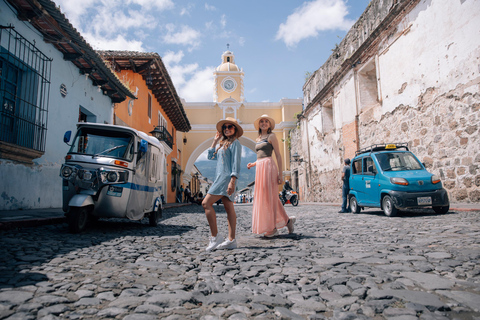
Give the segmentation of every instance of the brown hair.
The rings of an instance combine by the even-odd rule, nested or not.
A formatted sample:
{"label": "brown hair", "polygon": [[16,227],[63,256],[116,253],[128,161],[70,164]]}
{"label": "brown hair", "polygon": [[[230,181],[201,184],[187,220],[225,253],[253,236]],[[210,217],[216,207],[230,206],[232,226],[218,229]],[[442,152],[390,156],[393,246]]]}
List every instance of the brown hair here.
{"label": "brown hair", "polygon": [[[271,134],[272,132],[272,127],[271,129],[272,125],[271,122],[267,119],[270,125],[270,126],[267,130],[267,135]],[[260,127],[259,127],[258,131],[258,135],[257,140],[260,139],[261,135],[262,135],[262,131]]]}
{"label": "brown hair", "polygon": [[219,150],[221,148],[227,149],[234,141],[236,138],[237,140],[238,131],[237,127],[234,125],[235,130],[235,134],[229,137],[225,136],[225,135],[222,129],[222,138],[217,149],[214,154],[216,154]]}

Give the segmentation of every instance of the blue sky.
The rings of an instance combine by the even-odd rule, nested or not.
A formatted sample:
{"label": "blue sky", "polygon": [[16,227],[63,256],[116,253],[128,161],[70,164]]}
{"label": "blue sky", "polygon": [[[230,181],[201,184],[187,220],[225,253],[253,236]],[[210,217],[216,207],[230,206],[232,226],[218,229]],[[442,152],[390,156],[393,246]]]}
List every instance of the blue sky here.
{"label": "blue sky", "polygon": [[236,64],[244,70],[245,99],[249,102],[276,102],[283,98],[303,98],[302,88],[305,81],[305,74],[317,70],[331,54],[331,50],[341,41],[349,29],[365,10],[370,0],[318,0],[306,1],[284,0],[212,0],[206,1],[183,0],[54,0],[72,24],[95,50],[127,50],[158,53],[162,57],[180,97],[189,102],[213,102],[213,71],[221,62],[221,55],[228,47],[235,54]]}

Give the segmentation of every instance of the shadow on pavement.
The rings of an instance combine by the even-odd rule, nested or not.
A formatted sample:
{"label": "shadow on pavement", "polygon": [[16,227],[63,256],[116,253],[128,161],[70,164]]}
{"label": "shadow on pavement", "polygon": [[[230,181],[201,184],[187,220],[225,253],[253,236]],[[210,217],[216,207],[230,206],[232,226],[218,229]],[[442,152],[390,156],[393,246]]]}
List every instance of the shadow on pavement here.
{"label": "shadow on pavement", "polygon": [[[91,223],[83,233],[77,234],[68,233],[68,227],[66,223],[45,226],[34,228],[20,228],[8,231],[0,231],[0,288],[8,288],[34,285],[39,282],[49,281],[45,274],[32,271],[37,267],[58,257],[69,259],[68,255],[76,255],[70,259],[83,258],[81,257],[92,258],[92,252],[81,252],[86,249],[105,243],[111,246],[125,242],[132,242],[132,258],[140,257],[142,253],[135,250],[136,246],[143,248],[144,243],[136,244],[132,239],[136,236],[155,236],[159,237],[180,235],[195,228],[185,225],[162,225],[163,218],[157,227],[148,226],[148,218],[141,221],[133,221],[125,219],[106,219]],[[117,259],[113,255],[110,259]],[[161,248],[154,248],[160,251]]]}
{"label": "shadow on pavement", "polygon": [[[438,214],[433,211],[433,209],[412,209],[410,210],[403,210],[399,211],[395,217],[390,217],[393,218],[405,218],[414,217],[437,216],[442,216],[447,215],[458,214],[458,213],[454,211],[450,211],[444,214]],[[368,210],[363,210],[359,213],[357,214],[372,215],[381,216],[388,217],[386,216],[385,216],[384,212],[379,209],[366,209]],[[355,215],[355,213],[345,213],[347,214],[351,214]]]}

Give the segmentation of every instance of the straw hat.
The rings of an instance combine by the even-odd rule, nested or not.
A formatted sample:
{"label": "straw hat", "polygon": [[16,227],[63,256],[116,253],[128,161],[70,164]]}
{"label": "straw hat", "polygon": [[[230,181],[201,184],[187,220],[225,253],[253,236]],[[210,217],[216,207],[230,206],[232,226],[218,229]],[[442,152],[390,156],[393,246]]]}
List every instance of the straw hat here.
{"label": "straw hat", "polygon": [[261,119],[265,119],[269,120],[270,124],[271,124],[271,128],[269,129],[273,130],[275,127],[275,120],[267,115],[268,114],[265,114],[261,116],[254,121],[254,126],[256,130],[259,130],[259,123]]}
{"label": "straw hat", "polygon": [[236,119],[229,117],[225,118],[227,119],[221,120],[219,121],[216,126],[218,132],[223,133],[222,130],[222,126],[227,123],[232,124],[236,127],[237,131],[236,129],[237,138],[241,137],[243,134],[243,130],[241,126],[238,123]]}

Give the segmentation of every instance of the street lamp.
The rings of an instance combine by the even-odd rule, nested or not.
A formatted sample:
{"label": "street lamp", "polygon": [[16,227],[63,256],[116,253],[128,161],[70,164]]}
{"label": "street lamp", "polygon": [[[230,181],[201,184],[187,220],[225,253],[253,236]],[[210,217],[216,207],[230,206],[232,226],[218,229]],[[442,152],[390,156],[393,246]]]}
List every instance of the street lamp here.
{"label": "street lamp", "polygon": [[293,160],[296,162],[301,162],[299,163],[303,162],[303,158],[300,158],[300,156],[296,151],[292,156]]}
{"label": "street lamp", "polygon": [[153,136],[157,138],[159,141],[161,137],[163,134],[163,132],[158,126],[156,127],[150,132],[149,133]]}

